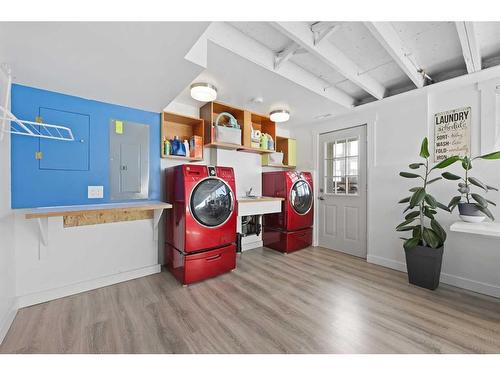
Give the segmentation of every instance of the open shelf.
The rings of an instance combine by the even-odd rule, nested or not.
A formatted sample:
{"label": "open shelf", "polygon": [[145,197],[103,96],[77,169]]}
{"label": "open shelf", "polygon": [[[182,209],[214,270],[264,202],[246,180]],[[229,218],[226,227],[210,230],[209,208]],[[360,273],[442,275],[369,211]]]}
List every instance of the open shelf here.
{"label": "open shelf", "polygon": [[282,164],[268,163],[269,164],[265,164],[262,166],[267,167],[279,168],[288,169],[294,169],[297,167],[295,166],[286,165]]}
{"label": "open shelf", "polygon": [[246,152],[250,153],[263,154],[268,154],[276,152],[273,150],[268,150],[257,148],[245,146],[240,146],[238,149],[238,151]]}
{"label": "open shelf", "polygon": [[213,143],[205,144],[205,147],[214,148],[219,148],[229,150],[237,150],[243,146],[240,145],[228,143],[218,142],[211,142]]}
{"label": "open shelf", "polygon": [[[271,150],[251,147],[251,136],[252,128],[268,134],[272,137],[275,143],[276,125],[266,116],[217,102],[209,102],[200,108],[200,116],[204,121],[204,135],[205,147],[212,147],[251,153],[262,154],[268,154],[275,151]],[[227,112],[233,115],[236,119],[241,129],[241,145],[232,144],[228,143],[216,142],[213,132],[213,126],[218,115],[223,112]]]}
{"label": "open shelf", "polygon": [[294,169],[296,166],[296,139],[290,138],[280,136],[276,136],[275,147],[277,152],[283,152],[283,164],[270,163],[268,155],[262,155],[262,166],[277,167],[281,168]]}
{"label": "open shelf", "polygon": [[[161,157],[171,159],[191,161],[199,161],[203,160],[204,129],[204,121],[201,119],[169,112],[162,112],[161,133]],[[202,157],[179,156],[175,155],[166,155],[164,151],[163,140],[165,137],[169,140],[173,139],[176,135],[181,141],[187,140],[189,141],[192,136],[197,136],[201,137],[201,152],[198,152]]]}
{"label": "open shelf", "polygon": [[174,155],[167,155],[163,157],[167,159],[178,160],[182,160],[186,161],[191,162],[203,161],[204,159],[202,158],[190,157]]}
{"label": "open shelf", "polygon": [[228,143],[218,142],[214,142],[212,143],[206,144],[205,147],[212,148],[218,148],[228,150],[234,150],[244,152],[260,154],[267,154],[275,152],[272,150],[266,150],[240,145]]}

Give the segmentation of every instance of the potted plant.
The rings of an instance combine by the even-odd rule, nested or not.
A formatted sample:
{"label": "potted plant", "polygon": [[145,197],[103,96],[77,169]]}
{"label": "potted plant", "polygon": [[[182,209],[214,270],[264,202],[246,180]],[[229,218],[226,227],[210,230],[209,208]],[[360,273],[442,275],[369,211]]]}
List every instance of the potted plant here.
{"label": "potted plant", "polygon": [[430,178],[432,172],[437,169],[442,169],[459,160],[458,156],[447,158],[430,169],[429,162],[428,138],[424,138],[421,144],[420,156],[426,161],[410,164],[409,168],[415,171],[420,169],[421,173],[408,172],[399,172],[401,177],[420,180],[420,186],[411,187],[410,191],[412,195],[403,199],[398,202],[408,204],[403,213],[406,213],[405,220],[396,227],[397,232],[410,232],[410,237],[402,238],[404,242],[403,246],[405,251],[409,283],[432,290],[437,288],[439,284],[444,244],[446,240],[446,232],[436,219],[438,208],[445,211],[450,212],[449,208],[435,199],[428,191],[430,185],[441,179],[441,177]]}
{"label": "potted plant", "polygon": [[491,190],[499,191],[497,188],[486,184],[476,178],[469,175],[472,168],[472,161],[479,159],[491,160],[500,159],[500,151],[495,152],[471,158],[467,156],[459,159],[464,170],[464,176],[462,177],[449,172],[443,172],[442,177],[449,180],[459,181],[458,186],[459,195],[452,198],[447,207],[452,211],[458,206],[460,217],[463,221],[470,222],[482,222],[485,218],[484,214],[493,221],[496,219],[488,208],[489,204],[496,206],[494,202],[485,198],[478,193],[472,192],[472,188],[480,188],[486,193]]}

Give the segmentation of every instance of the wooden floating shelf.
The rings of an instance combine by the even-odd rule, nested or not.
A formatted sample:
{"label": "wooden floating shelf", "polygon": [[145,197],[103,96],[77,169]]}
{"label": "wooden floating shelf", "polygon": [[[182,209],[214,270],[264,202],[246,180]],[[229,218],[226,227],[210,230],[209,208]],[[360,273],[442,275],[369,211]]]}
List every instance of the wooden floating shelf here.
{"label": "wooden floating shelf", "polygon": [[135,202],[107,203],[102,204],[86,205],[64,206],[47,207],[33,208],[30,212],[25,214],[26,219],[31,219],[51,217],[70,216],[74,216],[86,214],[95,214],[108,213],[120,211],[128,211],[126,212],[162,209],[169,209],[173,206],[169,203],[158,201],[137,201]]}
{"label": "wooden floating shelf", "polygon": [[296,166],[285,165],[281,164],[265,164],[267,165],[261,165],[264,167],[283,168],[286,169],[296,169]]}
{"label": "wooden floating shelf", "polygon": [[243,146],[235,144],[228,143],[216,142],[211,142],[213,143],[205,144],[205,147],[214,148],[219,148],[229,150],[237,150]]}
{"label": "wooden floating shelf", "polygon": [[296,169],[296,139],[279,136],[276,136],[276,142],[275,147],[277,151],[283,153],[283,157],[282,164],[271,163],[268,155],[263,153],[262,157],[262,166],[273,167],[277,168]]}
{"label": "wooden floating shelf", "polygon": [[[274,150],[269,150],[251,147],[252,142],[251,137],[252,133],[252,129],[257,130],[270,135],[276,145],[276,125],[267,116],[259,114],[218,102],[209,102],[200,108],[200,118],[204,120],[204,135],[205,147],[219,148],[263,155],[269,154],[275,152]],[[223,112],[227,112],[233,115],[241,128],[241,145],[217,142],[213,133],[212,127],[218,115]]]}
{"label": "wooden floating shelf", "polygon": [[158,241],[158,226],[163,210],[173,208],[170,203],[158,201],[135,201],[133,202],[109,203],[104,204],[46,207],[35,208],[25,214],[26,219],[36,219],[38,223],[40,239],[43,246],[48,246],[48,219],[52,217],[63,217],[63,227],[70,227],[110,223],[126,221],[153,219],[153,239]]}
{"label": "wooden floating shelf", "polygon": [[234,150],[244,152],[260,154],[267,154],[275,152],[274,150],[267,150],[240,145],[228,143],[217,142],[213,142],[213,143],[206,144],[205,147],[213,148],[217,148],[229,150]]}
{"label": "wooden floating shelf", "polygon": [[273,150],[268,150],[257,148],[256,148],[245,146],[242,147],[237,150],[239,151],[251,153],[262,154],[268,154],[276,152]]}
{"label": "wooden floating shelf", "polygon": [[165,158],[168,159],[177,160],[181,160],[191,162],[195,162],[202,161],[205,159],[201,158],[194,158],[185,156],[171,155],[165,155],[164,159]]}
{"label": "wooden floating shelf", "polygon": [[[199,161],[203,160],[204,126],[204,120],[202,119],[192,117],[169,112],[162,112],[161,131],[161,157],[163,158],[181,160],[192,162],[193,161]],[[201,146],[200,144],[202,158],[178,156],[176,155],[166,155],[163,144],[163,138],[172,139],[177,136],[182,141],[187,140],[189,141],[192,136],[197,136],[201,138]]]}

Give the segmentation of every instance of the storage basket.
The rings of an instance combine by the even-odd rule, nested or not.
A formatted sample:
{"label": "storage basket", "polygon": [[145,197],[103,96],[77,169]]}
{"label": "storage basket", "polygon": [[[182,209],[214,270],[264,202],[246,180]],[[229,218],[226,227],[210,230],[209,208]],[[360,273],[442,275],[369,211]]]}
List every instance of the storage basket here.
{"label": "storage basket", "polygon": [[[241,129],[240,129],[236,119],[231,114],[226,112],[221,112],[218,116],[215,123],[215,136],[216,142],[225,143],[229,143],[239,145],[241,145]],[[219,124],[220,119],[224,116],[229,118],[228,124]]]}
{"label": "storage basket", "polygon": [[283,162],[284,155],[283,152],[276,152],[269,154],[269,163],[274,164],[282,164]]}

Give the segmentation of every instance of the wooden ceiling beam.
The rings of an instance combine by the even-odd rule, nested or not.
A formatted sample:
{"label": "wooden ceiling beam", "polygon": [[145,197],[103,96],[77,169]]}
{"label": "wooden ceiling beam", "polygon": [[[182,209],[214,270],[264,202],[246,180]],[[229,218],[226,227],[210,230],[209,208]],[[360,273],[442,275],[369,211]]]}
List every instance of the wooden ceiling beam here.
{"label": "wooden ceiling beam", "polygon": [[414,60],[411,59],[410,55],[406,50],[401,39],[392,25],[388,22],[365,22],[365,25],[374,37],[382,46],[403,71],[413,82],[418,89],[424,86],[425,80],[421,71]]}
{"label": "wooden ceiling beam", "polygon": [[465,22],[461,21],[459,22],[455,22],[457,31],[459,36],[461,46],[468,73],[473,73],[482,70],[482,61],[481,57],[480,48],[475,31],[474,22]]}
{"label": "wooden ceiling beam", "polygon": [[295,54],[300,49],[300,45],[294,42],[290,44],[285,48],[281,51],[276,54],[274,61],[274,70],[278,70],[280,66]]}
{"label": "wooden ceiling beam", "polygon": [[367,74],[360,74],[363,70],[353,61],[349,58],[331,43],[324,43],[314,44],[314,34],[306,23],[302,22],[273,22],[272,25],[278,30],[295,42],[304,48],[310,53],[324,62],[361,88],[378,99],[382,99],[386,93],[386,88]]}
{"label": "wooden ceiling beam", "polygon": [[309,27],[313,33],[314,41],[315,46],[319,44],[320,42],[340,29],[340,25],[333,22],[316,22]]}

